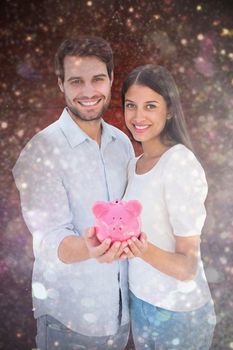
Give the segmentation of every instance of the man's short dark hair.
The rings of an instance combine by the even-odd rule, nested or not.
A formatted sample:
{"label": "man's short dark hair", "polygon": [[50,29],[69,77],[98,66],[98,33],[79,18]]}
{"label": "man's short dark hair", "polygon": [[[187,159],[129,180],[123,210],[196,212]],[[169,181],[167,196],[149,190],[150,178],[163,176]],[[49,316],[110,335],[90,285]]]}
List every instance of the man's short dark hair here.
{"label": "man's short dark hair", "polygon": [[107,71],[110,79],[111,79],[111,74],[113,70],[113,55],[112,50],[110,45],[107,41],[100,37],[90,36],[84,36],[72,39],[68,39],[62,42],[56,53],[55,58],[55,72],[58,77],[64,82],[64,60],[66,56],[79,56],[81,57],[94,56],[106,64]]}

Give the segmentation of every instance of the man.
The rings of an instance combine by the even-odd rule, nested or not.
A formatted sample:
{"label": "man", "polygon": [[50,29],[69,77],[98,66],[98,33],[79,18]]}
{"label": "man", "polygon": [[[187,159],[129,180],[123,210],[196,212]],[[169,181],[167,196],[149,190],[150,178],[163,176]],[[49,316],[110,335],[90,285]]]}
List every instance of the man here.
{"label": "man", "polygon": [[113,60],[111,48],[105,40],[95,37],[85,37],[72,40],[65,40],[58,49],[55,59],[56,73],[58,77],[58,84],[65,97],[66,107],[58,120],[34,136],[22,152],[13,170],[14,177],[20,194],[23,216],[33,236],[33,246],[35,258],[32,285],[34,314],[37,319],[37,346],[40,350],[65,349],[125,349],[128,337],[127,272],[126,261],[119,259],[125,247],[124,243],[117,242],[111,245],[108,239],[100,244],[97,240],[93,229],[89,229],[93,224],[92,206],[95,201],[115,200],[121,198],[124,192],[127,180],[127,163],[133,156],[133,148],[126,135],[119,130],[103,121],[102,116],[109,106],[111,86],[113,81]]}

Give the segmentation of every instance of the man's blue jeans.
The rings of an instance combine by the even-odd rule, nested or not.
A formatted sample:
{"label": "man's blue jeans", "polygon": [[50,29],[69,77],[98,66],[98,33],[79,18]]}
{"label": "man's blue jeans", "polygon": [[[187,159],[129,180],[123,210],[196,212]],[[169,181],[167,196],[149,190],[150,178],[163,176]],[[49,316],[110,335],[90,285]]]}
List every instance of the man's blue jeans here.
{"label": "man's blue jeans", "polygon": [[49,315],[38,317],[37,322],[37,334],[36,341],[38,350],[108,350],[112,349],[119,350],[124,350],[127,344],[129,332],[129,325],[125,325],[120,327],[118,333],[112,336],[96,337],[90,337],[74,332],[67,328],[61,323]]}
{"label": "man's blue jeans", "polygon": [[214,330],[216,322],[216,318],[212,302],[208,303],[202,307],[196,310],[188,312],[175,312],[156,307],[139,299],[130,291],[130,311],[132,330],[136,350],[208,350],[211,345]]}

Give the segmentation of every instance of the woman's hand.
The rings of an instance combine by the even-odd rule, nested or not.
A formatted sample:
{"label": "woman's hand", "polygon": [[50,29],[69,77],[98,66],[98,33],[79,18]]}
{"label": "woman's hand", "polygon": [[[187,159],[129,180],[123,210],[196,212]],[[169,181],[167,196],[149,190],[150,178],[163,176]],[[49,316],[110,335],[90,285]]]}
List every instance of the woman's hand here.
{"label": "woman's hand", "polygon": [[124,252],[121,256],[122,259],[127,257],[129,259],[136,257],[138,257],[142,258],[144,253],[147,251],[148,245],[147,237],[145,233],[141,233],[139,237],[140,238],[133,237],[125,242],[127,242],[127,247],[124,248]]}

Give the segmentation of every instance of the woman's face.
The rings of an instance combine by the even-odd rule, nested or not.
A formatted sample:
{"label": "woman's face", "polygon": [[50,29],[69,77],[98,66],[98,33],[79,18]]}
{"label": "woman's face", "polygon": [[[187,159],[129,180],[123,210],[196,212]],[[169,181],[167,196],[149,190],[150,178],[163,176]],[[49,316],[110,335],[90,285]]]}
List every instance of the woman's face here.
{"label": "woman's face", "polygon": [[136,141],[145,142],[155,139],[160,139],[161,132],[163,131],[166,122],[167,114],[168,113],[166,103],[164,98],[153,90],[148,87],[140,85],[135,84],[130,87],[126,93],[125,98],[125,111],[124,109],[125,121],[127,126]]}

